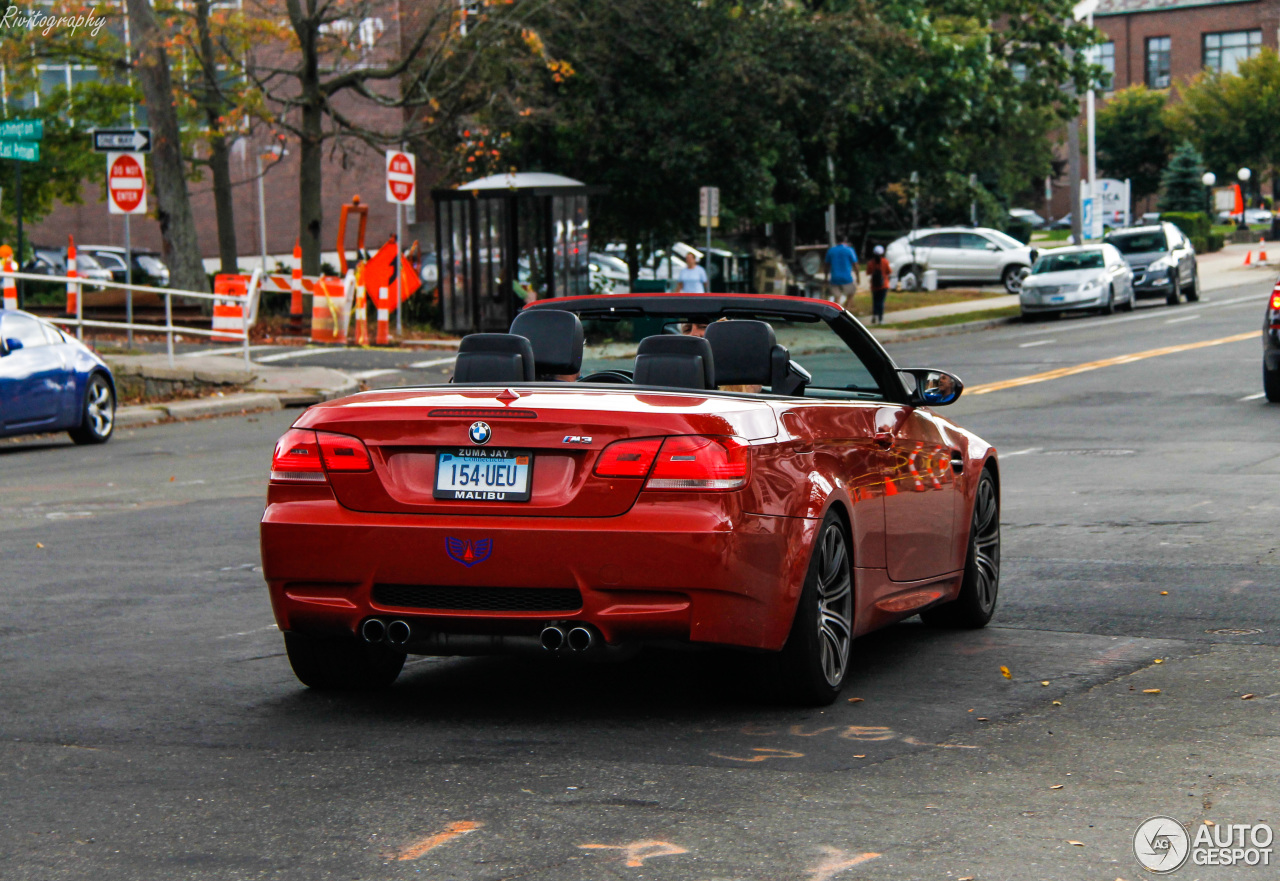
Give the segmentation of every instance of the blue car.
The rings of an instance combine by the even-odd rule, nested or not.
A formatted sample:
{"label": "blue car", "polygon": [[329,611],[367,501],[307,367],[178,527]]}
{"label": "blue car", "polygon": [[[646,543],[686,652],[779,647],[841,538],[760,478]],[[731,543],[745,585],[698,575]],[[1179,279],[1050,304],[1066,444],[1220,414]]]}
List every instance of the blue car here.
{"label": "blue car", "polygon": [[115,418],[116,395],[114,379],[109,368],[98,356],[80,342],[48,323],[24,311],[0,310],[0,437],[65,430],[77,444],[104,444],[112,434]]}

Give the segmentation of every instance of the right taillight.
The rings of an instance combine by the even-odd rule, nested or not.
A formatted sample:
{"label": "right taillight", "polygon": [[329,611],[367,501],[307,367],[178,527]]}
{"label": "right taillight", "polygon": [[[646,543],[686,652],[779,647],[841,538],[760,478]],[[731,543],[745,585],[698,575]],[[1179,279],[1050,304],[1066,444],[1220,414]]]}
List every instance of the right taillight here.
{"label": "right taillight", "polygon": [[595,475],[603,477],[631,477],[642,478],[647,475],[664,440],[660,437],[617,441],[606,446],[599,456],[594,471]]}
{"label": "right taillight", "polygon": [[324,482],[326,478],[321,458],[320,447],[315,430],[291,429],[277,441],[271,463],[271,481],[279,481]]}
{"label": "right taillight", "polygon": [[739,489],[746,485],[749,475],[748,462],[749,444],[735,437],[675,436],[666,438],[656,458],[646,489],[701,491],[723,491]]}
{"label": "right taillight", "polygon": [[1273,291],[1269,308],[1273,311],[1280,311],[1280,289]]}

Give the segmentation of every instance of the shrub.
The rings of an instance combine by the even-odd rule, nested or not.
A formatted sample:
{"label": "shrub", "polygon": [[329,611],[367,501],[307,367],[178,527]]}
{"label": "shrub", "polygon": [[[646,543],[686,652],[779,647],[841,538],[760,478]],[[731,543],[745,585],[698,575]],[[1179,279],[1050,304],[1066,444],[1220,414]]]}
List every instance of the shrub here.
{"label": "shrub", "polygon": [[1170,212],[1161,213],[1161,220],[1170,222],[1177,226],[1187,237],[1193,239],[1198,237],[1206,240],[1211,232],[1211,222],[1209,216],[1203,212]]}

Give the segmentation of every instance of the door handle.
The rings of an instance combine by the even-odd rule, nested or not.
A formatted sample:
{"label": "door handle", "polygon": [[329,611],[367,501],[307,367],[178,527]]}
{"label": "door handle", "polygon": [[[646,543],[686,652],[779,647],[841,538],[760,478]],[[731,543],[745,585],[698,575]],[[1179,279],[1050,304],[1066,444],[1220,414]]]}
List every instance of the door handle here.
{"label": "door handle", "polygon": [[893,433],[885,431],[883,432],[879,431],[874,434],[874,442],[876,446],[886,450],[892,447],[894,439]]}

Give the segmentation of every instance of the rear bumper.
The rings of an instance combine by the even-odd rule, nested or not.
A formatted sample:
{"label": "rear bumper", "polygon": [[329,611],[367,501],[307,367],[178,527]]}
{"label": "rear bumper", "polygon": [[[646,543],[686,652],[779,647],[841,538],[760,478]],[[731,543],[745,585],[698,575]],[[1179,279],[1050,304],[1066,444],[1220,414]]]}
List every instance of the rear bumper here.
{"label": "rear bumper", "polygon": [[[315,634],[354,633],[367,616],[403,618],[418,632],[533,635],[548,621],[586,622],[595,625],[610,644],[653,639],[669,639],[777,650],[786,640],[820,520],[734,513],[730,496],[666,499],[638,503],[626,514],[611,518],[470,517],[360,513],[343,508],[332,497],[269,503],[261,524],[263,566],[278,626],[283,630]],[[486,588],[528,591],[530,602],[501,602],[500,610],[415,608],[387,604],[387,596],[404,594],[404,586],[450,587],[453,598]],[[550,588],[558,599],[577,591],[581,596],[580,608],[551,609],[539,601],[539,589]],[[483,540],[491,541],[487,557],[468,566],[457,560],[459,543],[470,542],[475,557],[483,556]],[[445,539],[457,539],[451,557]]]}

